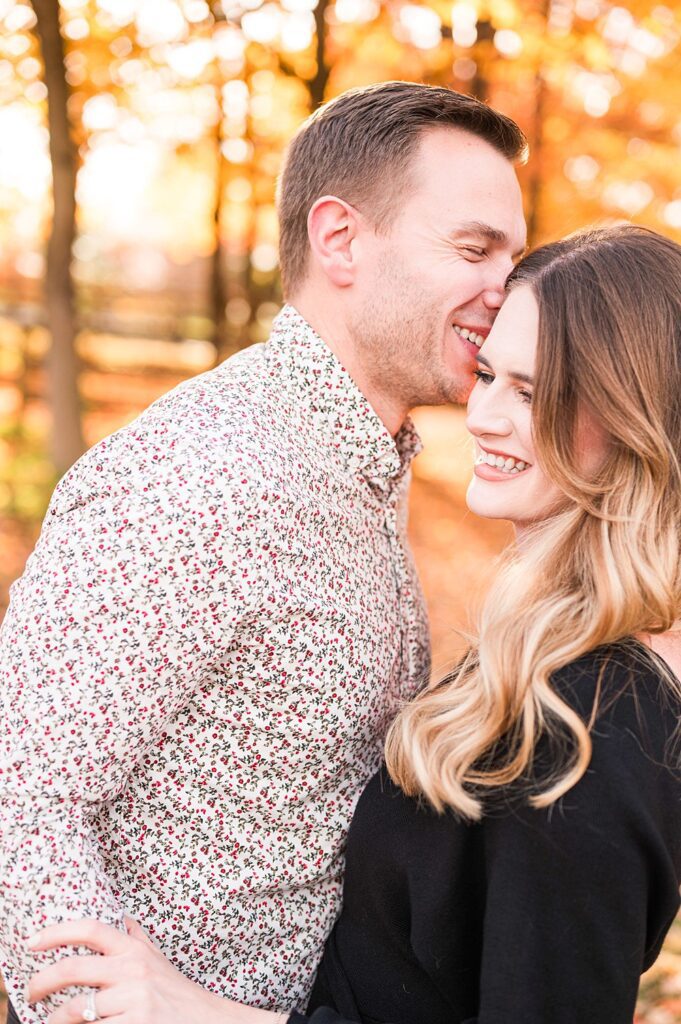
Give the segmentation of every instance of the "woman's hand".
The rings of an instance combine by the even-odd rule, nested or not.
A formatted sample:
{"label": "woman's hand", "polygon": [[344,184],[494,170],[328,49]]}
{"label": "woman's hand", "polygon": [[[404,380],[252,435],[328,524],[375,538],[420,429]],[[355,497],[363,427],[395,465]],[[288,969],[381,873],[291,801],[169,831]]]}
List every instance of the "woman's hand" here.
{"label": "woman's hand", "polygon": [[[171,964],[136,922],[126,918],[127,935],[112,926],[92,920],[67,922],[45,928],[29,941],[30,950],[37,952],[64,946],[83,946],[101,955],[67,957],[42,969],[31,978],[27,991],[28,1002],[37,1002],[72,986],[80,986],[94,990],[94,1007],[99,1019],[111,1019],[117,1024],[262,1024],[277,1024],[288,1016],[244,1006],[214,995],[189,980]],[[88,994],[79,994],[60,1006],[49,1015],[48,1024],[75,1024],[87,1019],[84,1013],[88,1008]]]}

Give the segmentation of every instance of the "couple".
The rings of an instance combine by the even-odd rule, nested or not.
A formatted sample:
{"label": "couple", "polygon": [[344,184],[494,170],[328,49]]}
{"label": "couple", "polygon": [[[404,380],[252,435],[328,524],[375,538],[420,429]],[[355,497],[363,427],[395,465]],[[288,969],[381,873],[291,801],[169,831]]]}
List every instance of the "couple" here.
{"label": "couple", "polygon": [[[3,722],[0,940],[3,972],[19,1021],[65,1024],[102,1019],[122,1024],[473,1024],[631,1024],[640,972],[653,962],[680,903],[681,830],[678,746],[681,656],[673,631],[681,598],[681,248],[658,234],[628,226],[598,230],[548,245],[519,261],[526,240],[514,165],[525,148],[516,124],[467,96],[418,84],[390,83],[345,94],[313,115],[290,146],[280,191],[281,263],[287,299],[269,340],[175,390],[79,461],[55,492],[36,551],[15,586],[2,632]],[[407,413],[416,404],[466,400],[477,454],[468,500],[474,513],[513,521],[518,539],[501,564],[468,654],[448,677],[429,689],[426,614],[404,534],[409,463],[420,445]]]}

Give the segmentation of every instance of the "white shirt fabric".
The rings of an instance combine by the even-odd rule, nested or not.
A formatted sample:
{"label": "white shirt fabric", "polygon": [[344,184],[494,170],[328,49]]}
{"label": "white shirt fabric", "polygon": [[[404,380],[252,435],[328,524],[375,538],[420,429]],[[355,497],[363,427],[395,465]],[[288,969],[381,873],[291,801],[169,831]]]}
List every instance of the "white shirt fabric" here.
{"label": "white shirt fabric", "polygon": [[172,961],[189,977],[217,994],[281,1011],[305,1005],[322,947],[339,909],[344,840],[356,799],[380,762],[385,731],[400,705],[428,681],[429,647],[425,607],[405,536],[409,464],[420,443],[409,421],[394,440],[330,350],[292,307],[283,308],[268,343],[248,349],[163,397],[127,427],[93,447],[62,480],[54,495],[35,551],[12,593],[0,636],[2,735],[0,743],[0,967],[23,1024],[46,1020],[47,1010],[24,1003],[23,986],[44,958],[27,954],[24,940],[44,924],[85,916],[120,924],[124,912],[139,920]]}

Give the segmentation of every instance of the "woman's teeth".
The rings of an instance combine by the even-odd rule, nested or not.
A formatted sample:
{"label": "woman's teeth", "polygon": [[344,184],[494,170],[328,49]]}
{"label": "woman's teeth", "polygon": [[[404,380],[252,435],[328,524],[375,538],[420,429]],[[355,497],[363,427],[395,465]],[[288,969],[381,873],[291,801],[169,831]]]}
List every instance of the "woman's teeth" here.
{"label": "woman's teeth", "polygon": [[453,327],[455,332],[465,339],[474,344],[478,347],[482,346],[485,339],[481,335],[467,329],[460,327],[454,323]]}
{"label": "woman's teeth", "polygon": [[476,466],[485,464],[511,474],[519,473],[528,468],[529,464],[521,460],[516,460],[511,457],[505,457],[491,453],[481,452],[477,457],[475,461]]}

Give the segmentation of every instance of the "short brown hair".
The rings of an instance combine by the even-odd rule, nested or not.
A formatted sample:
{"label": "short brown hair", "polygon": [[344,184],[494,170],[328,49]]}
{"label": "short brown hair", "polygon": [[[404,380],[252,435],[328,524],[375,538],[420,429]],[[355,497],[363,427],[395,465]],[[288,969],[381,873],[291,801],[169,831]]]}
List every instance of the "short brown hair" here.
{"label": "short brown hair", "polygon": [[278,207],[280,226],[280,263],[284,294],[289,294],[305,277],[309,253],[307,218],[312,205],[322,195],[333,194],[356,206],[370,206],[367,212],[376,228],[388,227],[397,210],[397,202],[407,186],[411,159],[423,133],[428,129],[444,127],[461,129],[486,141],[510,161],[523,159],[527,149],[526,138],[515,122],[472,97],[445,88],[407,82],[394,81],[347,91],[322,106],[305,121],[289,146],[278,188]]}

